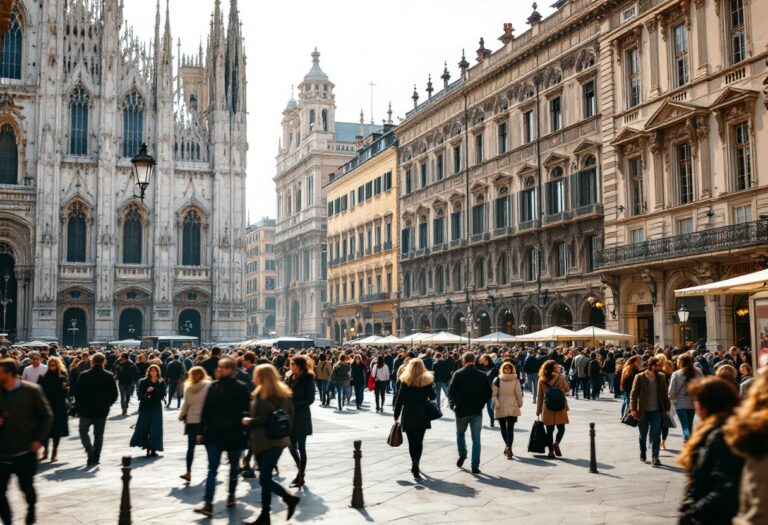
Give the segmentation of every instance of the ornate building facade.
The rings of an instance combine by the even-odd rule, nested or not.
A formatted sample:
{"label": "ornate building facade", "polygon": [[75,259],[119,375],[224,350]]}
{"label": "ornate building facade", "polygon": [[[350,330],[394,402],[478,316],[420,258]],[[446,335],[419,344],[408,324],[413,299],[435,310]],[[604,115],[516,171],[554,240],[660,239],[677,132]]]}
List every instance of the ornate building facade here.
{"label": "ornate building facade", "polygon": [[246,230],[246,297],[248,324],[247,335],[251,338],[268,336],[275,331],[276,323],[276,304],[277,270],[274,248],[276,220],[267,218],[261,220],[248,226]]}
{"label": "ornate building facade", "polygon": [[544,20],[536,10],[529,19],[530,29],[515,37],[511,24],[505,24],[501,50],[491,52],[481,39],[474,67],[461,57],[461,78],[451,83],[447,67],[442,76],[443,88],[435,94],[430,79],[426,101],[418,105],[419,94],[414,90],[414,108],[397,128],[400,164],[400,313],[403,333],[447,329],[476,336],[499,330],[511,333],[529,332],[552,324],[574,328],[604,324],[603,289],[593,259],[603,233],[601,118],[598,63],[600,18],[591,0],[560,2],[557,12]]}
{"label": "ornate building facade", "polygon": [[682,337],[677,311],[684,304],[689,312],[685,341],[706,342],[710,348],[749,343],[749,310],[746,296],[692,297],[676,300],[673,290],[736,276],[765,267],[768,256],[768,164],[765,87],[768,83],[768,33],[760,28],[760,20],[768,16],[768,4],[755,0],[627,1],[602,20],[599,57],[603,122],[603,159],[605,222],[604,247],[596,261],[607,285],[608,326],[654,344],[680,344]]}
{"label": "ornate building facade", "polygon": [[[228,24],[216,0],[205,54],[196,63],[176,57],[177,71],[193,66],[203,73],[207,104],[193,103],[197,98],[175,73],[168,6],[163,27],[158,3],[154,39],[149,46],[141,44],[126,25],[124,32],[121,0],[16,2],[10,26],[5,34],[0,76],[0,274],[5,275],[3,296],[11,300],[4,315],[6,331],[16,338],[57,338],[67,344],[154,334],[190,333],[209,340],[242,338],[246,332],[243,277],[245,213],[244,205],[246,134],[245,61],[236,0],[231,0]],[[145,142],[157,162],[155,174],[144,201],[136,199],[130,160]]]}
{"label": "ornate building facade", "polygon": [[326,298],[327,247],[326,242],[327,215],[325,198],[322,188],[328,181],[329,175],[355,155],[359,124],[339,122],[335,120],[335,104],[334,85],[320,67],[319,61],[320,53],[315,50],[312,54],[312,67],[299,85],[299,101],[291,99],[283,113],[283,131],[278,154],[275,180],[277,196],[276,254],[278,266],[277,321],[276,331],[280,335],[296,335],[324,337],[325,329],[322,308]]}

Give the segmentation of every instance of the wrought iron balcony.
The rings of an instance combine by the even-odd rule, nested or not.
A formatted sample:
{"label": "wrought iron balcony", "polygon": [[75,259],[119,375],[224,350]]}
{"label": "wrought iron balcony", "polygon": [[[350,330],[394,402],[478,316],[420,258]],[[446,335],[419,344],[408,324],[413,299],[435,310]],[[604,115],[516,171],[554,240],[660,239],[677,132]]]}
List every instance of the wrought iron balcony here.
{"label": "wrought iron balcony", "polygon": [[757,221],[710,229],[692,233],[661,238],[632,244],[608,248],[598,251],[596,255],[596,266],[603,269],[628,265],[703,254],[709,254],[720,251],[742,248],[764,244],[768,244],[768,221]]}
{"label": "wrought iron balcony", "polygon": [[532,219],[534,220],[524,221],[519,223],[519,229],[520,231],[537,228],[540,227],[540,221],[537,219]]}

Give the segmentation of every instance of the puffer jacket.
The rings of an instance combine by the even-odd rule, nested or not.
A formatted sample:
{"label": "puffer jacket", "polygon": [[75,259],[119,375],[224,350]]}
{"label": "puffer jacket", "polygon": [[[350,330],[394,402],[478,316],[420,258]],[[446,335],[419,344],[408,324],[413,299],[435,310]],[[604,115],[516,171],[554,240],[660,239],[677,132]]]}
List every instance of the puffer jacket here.
{"label": "puffer jacket", "polygon": [[494,408],[494,414],[497,419],[507,417],[519,417],[521,414],[521,408],[523,404],[523,395],[519,379],[516,374],[499,374],[492,384],[492,400]]}

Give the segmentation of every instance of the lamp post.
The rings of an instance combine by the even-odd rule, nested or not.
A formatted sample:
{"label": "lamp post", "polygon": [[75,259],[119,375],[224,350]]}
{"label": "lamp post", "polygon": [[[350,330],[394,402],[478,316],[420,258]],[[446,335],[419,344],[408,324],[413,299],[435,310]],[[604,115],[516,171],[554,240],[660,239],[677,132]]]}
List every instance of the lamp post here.
{"label": "lamp post", "polygon": [[13,301],[8,296],[8,286],[10,278],[10,274],[6,272],[3,277],[4,281],[4,292],[2,298],[0,298],[0,304],[3,308],[3,333],[7,333],[7,306]]}
{"label": "lamp post", "polygon": [[689,313],[690,313],[683,303],[678,311],[678,315],[681,326],[682,348],[685,351],[686,343],[686,335],[685,330],[689,317]]}
{"label": "lamp post", "polygon": [[189,320],[186,320],[182,326],[182,330],[188,335],[191,333],[193,326],[192,322],[188,319]]}
{"label": "lamp post", "polygon": [[139,188],[140,194],[133,196],[140,198],[143,202],[145,195],[146,189],[149,185],[154,172],[156,162],[154,158],[148,154],[147,145],[143,143],[138,154],[130,160],[133,165],[133,172],[136,186]]}
{"label": "lamp post", "polygon": [[129,324],[128,329],[129,337],[133,340],[136,330],[133,324]]}
{"label": "lamp post", "polygon": [[72,320],[71,318],[71,327],[67,330],[72,333],[72,346],[74,349],[75,345],[75,341],[76,333],[80,330],[77,326],[77,319],[73,318]]}

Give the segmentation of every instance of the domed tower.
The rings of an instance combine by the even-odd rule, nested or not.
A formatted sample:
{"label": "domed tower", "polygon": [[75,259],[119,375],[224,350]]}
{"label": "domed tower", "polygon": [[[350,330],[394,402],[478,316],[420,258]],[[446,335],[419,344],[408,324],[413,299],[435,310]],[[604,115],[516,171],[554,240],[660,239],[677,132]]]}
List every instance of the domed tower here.
{"label": "domed tower", "polygon": [[292,92],[291,97],[286,107],[283,112],[282,126],[283,130],[280,153],[286,153],[290,151],[300,142],[299,129],[299,114],[297,101],[295,99]]}
{"label": "domed tower", "polygon": [[312,67],[299,85],[299,100],[301,124],[301,136],[305,137],[314,132],[327,132],[333,134],[335,130],[335,97],[333,93],[334,85],[328,78],[321,68],[319,62],[320,55],[316,47],[311,56],[313,61]]}

